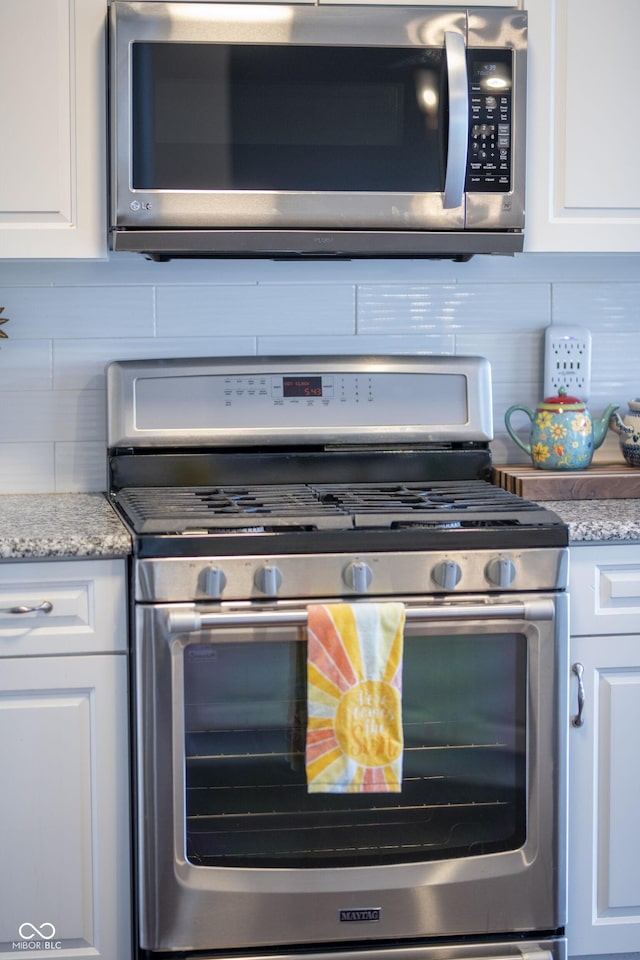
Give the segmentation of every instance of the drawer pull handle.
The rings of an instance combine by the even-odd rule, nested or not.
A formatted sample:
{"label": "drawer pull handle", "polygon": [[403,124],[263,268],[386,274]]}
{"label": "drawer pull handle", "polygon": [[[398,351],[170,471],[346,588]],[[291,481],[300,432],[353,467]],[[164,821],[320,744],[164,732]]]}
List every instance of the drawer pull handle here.
{"label": "drawer pull handle", "polygon": [[584,723],[583,713],[585,700],[585,696],[583,680],[584,670],[583,665],[578,662],[573,664],[572,671],[578,678],[578,692],[577,696],[578,702],[578,713],[571,718],[571,722],[574,727],[581,727]]}
{"label": "drawer pull handle", "polygon": [[0,613],[5,613],[17,615],[42,612],[46,614],[50,613],[53,609],[53,604],[49,601],[46,600],[36,606],[31,606],[23,605],[0,609]]}

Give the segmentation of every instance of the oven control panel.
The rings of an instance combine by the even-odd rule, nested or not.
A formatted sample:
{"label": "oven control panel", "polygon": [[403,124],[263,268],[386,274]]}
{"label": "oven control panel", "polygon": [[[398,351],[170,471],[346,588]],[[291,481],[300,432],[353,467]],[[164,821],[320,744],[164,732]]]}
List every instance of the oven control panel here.
{"label": "oven control panel", "polygon": [[[136,421],[138,429],[203,430],[215,425],[235,430],[277,427],[338,427],[346,423],[364,427],[449,423],[455,426],[468,421],[467,390],[465,376],[451,374],[426,380],[415,373],[395,378],[383,373],[321,374],[291,371],[275,375],[236,374],[202,376],[185,382],[180,378],[157,378],[140,380],[136,393],[137,408]],[[419,403],[406,402],[411,397],[419,398]]]}
{"label": "oven control panel", "polygon": [[243,358],[241,362],[215,358],[184,360],[118,361],[108,367],[108,447],[165,446],[239,446],[285,443],[311,444],[344,441],[359,443],[397,442],[484,441],[493,439],[490,365],[481,357],[322,357]]}
{"label": "oven control panel", "polygon": [[321,598],[428,596],[443,594],[480,595],[536,590],[564,590],[567,584],[567,548],[528,548],[521,551],[498,552],[489,550],[457,551],[450,555],[436,551],[373,553],[350,556],[346,554],[306,554],[302,564],[299,555],[233,556],[208,559],[155,558],[136,561],[136,601],[151,602],[215,602],[287,599],[306,600]]}

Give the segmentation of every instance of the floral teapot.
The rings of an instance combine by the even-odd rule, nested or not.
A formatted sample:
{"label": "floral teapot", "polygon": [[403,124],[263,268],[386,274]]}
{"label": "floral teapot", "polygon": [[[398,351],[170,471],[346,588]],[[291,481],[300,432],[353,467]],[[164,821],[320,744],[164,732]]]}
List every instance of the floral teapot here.
{"label": "floral teapot", "polygon": [[[582,470],[590,464],[593,453],[602,443],[606,435],[610,418],[618,406],[611,403],[597,421],[593,421],[584,403],[577,398],[568,396],[562,387],[557,396],[548,398],[537,405],[535,412],[522,405],[515,405],[506,410],[505,421],[507,431],[516,444],[529,455],[535,468],[546,470]],[[513,431],[510,421],[514,411],[524,411],[531,421],[530,441],[527,445]]]}
{"label": "floral teapot", "polygon": [[623,456],[627,463],[635,467],[640,467],[640,398],[628,402],[629,411],[623,420],[616,411],[612,414],[610,422],[611,428],[620,435],[620,444]]}

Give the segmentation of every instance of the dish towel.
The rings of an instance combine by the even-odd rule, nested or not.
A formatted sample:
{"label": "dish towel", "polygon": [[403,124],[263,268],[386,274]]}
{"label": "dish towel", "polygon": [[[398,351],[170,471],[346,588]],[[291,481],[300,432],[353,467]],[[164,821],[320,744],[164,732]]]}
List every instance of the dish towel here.
{"label": "dish towel", "polygon": [[403,747],[402,714],[402,669],[405,611],[403,603],[361,603],[313,604],[308,606],[308,627],[307,684],[308,718],[306,745],[306,765],[308,792],[358,793],[401,792]]}

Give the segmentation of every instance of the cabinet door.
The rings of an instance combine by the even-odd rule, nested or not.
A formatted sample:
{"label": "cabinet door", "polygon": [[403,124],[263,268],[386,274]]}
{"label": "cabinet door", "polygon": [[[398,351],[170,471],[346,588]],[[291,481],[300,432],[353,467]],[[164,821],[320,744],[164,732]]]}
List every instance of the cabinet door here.
{"label": "cabinet door", "polygon": [[[583,664],[585,702],[582,727],[572,727],[569,738],[570,771],[569,780],[569,871],[568,942],[570,955],[607,954],[637,951],[639,946],[640,904],[640,758],[637,735],[640,728],[640,634],[580,637],[572,639],[571,662]],[[572,714],[577,713],[577,678],[572,676]]]}
{"label": "cabinet door", "polygon": [[124,960],[131,957],[130,883],[126,660],[124,655],[86,657],[0,659],[0,769],[3,773],[0,794],[0,958],[15,958],[18,950],[46,950],[79,960]]}
{"label": "cabinet door", "polygon": [[126,602],[126,567],[124,559],[105,560],[79,559],[67,561],[56,561],[0,563],[0,657],[47,656],[85,653],[89,654],[127,651]]}
{"label": "cabinet door", "polygon": [[0,257],[13,258],[106,257],[105,36],[106,0],[2,0],[0,7],[0,115]]}
{"label": "cabinet door", "polygon": [[637,122],[637,41],[640,34],[640,4],[635,0],[610,0],[604,8],[601,0],[530,0],[527,4],[529,20],[527,170],[527,219],[524,244],[527,251],[640,251],[640,179],[637,174],[637,160],[640,150],[640,127]]}

